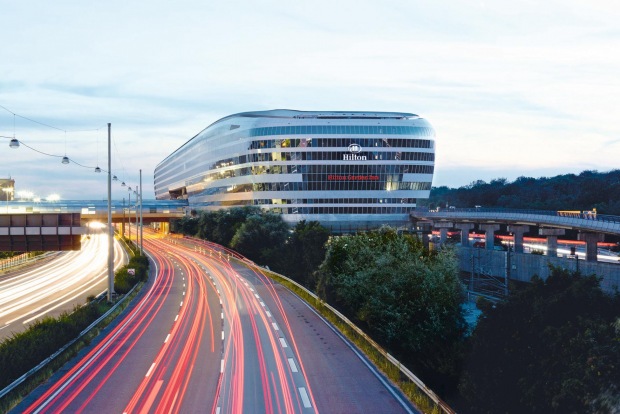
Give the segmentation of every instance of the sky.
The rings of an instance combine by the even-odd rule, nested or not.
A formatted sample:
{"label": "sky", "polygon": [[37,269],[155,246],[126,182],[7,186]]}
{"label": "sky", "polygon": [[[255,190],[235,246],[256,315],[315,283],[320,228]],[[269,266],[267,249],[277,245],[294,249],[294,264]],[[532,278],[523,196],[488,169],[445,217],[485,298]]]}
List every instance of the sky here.
{"label": "sky", "polygon": [[[15,178],[16,191],[30,191],[44,198],[53,193],[64,199],[107,199],[107,175],[94,173],[95,165],[107,170],[107,123],[111,123],[112,171],[120,179],[111,186],[115,200],[128,196],[121,180],[135,188],[142,169],[143,199],[153,199],[153,172],[156,165],[186,141],[217,120],[233,113],[273,109],[410,112],[426,118],[436,130],[436,162],[433,186],[460,187],[481,179],[552,176],[589,170],[608,171],[620,166],[620,2],[557,0],[535,1],[377,0],[225,1],[191,0],[163,1],[109,0],[104,2],[19,0],[0,0],[0,106],[0,146],[0,178]],[[14,136],[32,148],[9,149],[9,140]],[[63,154],[85,167],[60,164]]]}

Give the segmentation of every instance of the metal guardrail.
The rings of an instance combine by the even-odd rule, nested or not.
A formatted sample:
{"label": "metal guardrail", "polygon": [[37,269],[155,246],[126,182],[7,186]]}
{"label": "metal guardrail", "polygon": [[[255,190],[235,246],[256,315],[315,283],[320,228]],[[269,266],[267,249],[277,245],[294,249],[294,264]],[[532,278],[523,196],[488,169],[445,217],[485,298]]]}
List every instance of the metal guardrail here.
{"label": "metal guardrail", "polygon": [[[318,302],[320,303],[365,340],[393,365],[399,369],[401,373],[413,383],[446,414],[455,414],[455,411],[446,403],[442,400],[416,376],[399,361],[387,352],[378,344],[345,316],[333,307],[323,301],[315,294],[302,285],[287,277],[267,269],[269,272],[274,274],[299,288]],[[245,258],[239,258],[234,258],[241,261],[246,265],[250,265],[263,271],[266,270]]]}
{"label": "metal guardrail", "polygon": [[37,373],[52,361],[74,344],[107,317],[123,303],[133,292],[139,284],[136,284],[130,291],[104,314],[92,323],[86,328],[75,338],[66,344],[60,349],[27,372],[0,391],[0,399],[12,391],[33,375]]}
{"label": "metal guardrail", "polygon": [[18,265],[25,264],[33,263],[48,257],[51,255],[56,255],[60,252],[52,251],[54,252],[46,252],[42,254],[37,255],[33,252],[24,253],[20,255],[0,260],[0,270],[6,270]]}
{"label": "metal guardrail", "polygon": [[410,215],[414,217],[450,219],[485,220],[493,220],[510,222],[514,221],[536,223],[541,225],[570,227],[581,230],[614,234],[620,234],[620,216],[598,214],[594,211],[561,211],[493,208],[446,208],[430,209],[426,207],[417,207]]}

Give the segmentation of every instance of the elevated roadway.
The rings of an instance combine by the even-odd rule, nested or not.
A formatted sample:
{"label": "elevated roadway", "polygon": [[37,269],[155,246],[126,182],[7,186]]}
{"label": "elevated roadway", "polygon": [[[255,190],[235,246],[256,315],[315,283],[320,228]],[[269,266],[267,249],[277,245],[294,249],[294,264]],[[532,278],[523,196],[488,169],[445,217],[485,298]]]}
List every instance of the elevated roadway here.
{"label": "elevated roadway", "polygon": [[[603,241],[605,236],[620,236],[620,216],[598,214],[594,211],[562,211],[524,210],[489,208],[454,208],[438,209],[418,208],[410,213],[411,220],[419,233],[430,233],[431,229],[440,229],[440,244],[446,241],[448,230],[454,228],[461,231],[461,246],[458,251],[461,270],[476,275],[483,275],[504,280],[503,286],[507,287],[508,278],[527,282],[535,274],[545,279],[549,274],[551,265],[580,271],[584,274],[595,274],[601,278],[601,287],[605,290],[611,292],[620,287],[620,262],[606,263],[598,261],[598,243]],[[585,243],[585,254],[574,252],[566,257],[558,257],[558,237],[564,235],[566,230],[577,230],[579,239]],[[523,235],[531,231],[531,227],[538,227],[538,235],[546,237],[545,256],[524,254]],[[500,225],[507,225],[507,229],[513,236],[513,248],[507,251],[494,251],[494,233],[500,229]],[[475,227],[485,233],[484,249],[469,247],[469,232]]]}
{"label": "elevated roadway", "polygon": [[418,208],[410,213],[413,219],[456,221],[480,223],[501,223],[517,225],[529,225],[578,230],[584,232],[590,232],[615,235],[620,235],[620,216],[604,215],[593,212],[530,210],[484,208],[456,208],[438,209]]}
{"label": "elevated roadway", "polygon": [[[17,215],[39,213],[80,213],[82,221],[107,221],[107,200],[64,200],[51,202],[15,201],[4,203],[0,207],[0,215],[5,214]],[[181,218],[186,214],[188,207],[187,200],[143,200],[141,212],[144,223],[168,221],[173,218]],[[136,221],[136,215],[140,213],[140,206],[135,203],[130,204],[122,200],[112,200],[111,204],[112,216],[112,222],[119,223],[130,220]]]}

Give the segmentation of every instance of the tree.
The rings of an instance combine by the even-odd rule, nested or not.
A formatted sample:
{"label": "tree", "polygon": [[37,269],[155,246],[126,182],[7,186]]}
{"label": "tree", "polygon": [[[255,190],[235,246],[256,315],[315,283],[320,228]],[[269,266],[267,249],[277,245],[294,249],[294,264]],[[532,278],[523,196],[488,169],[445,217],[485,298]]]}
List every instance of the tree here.
{"label": "tree", "polygon": [[610,412],[620,404],[620,296],[606,296],[599,287],[599,280],[594,276],[585,276],[559,268],[553,268],[546,282],[535,276],[531,284],[490,310],[479,322],[472,336],[471,352],[459,387],[472,412],[489,413],[565,413]]}
{"label": "tree", "polygon": [[237,231],[250,215],[261,214],[260,208],[253,206],[247,206],[243,207],[238,207],[227,209],[222,209],[215,211],[202,211],[198,221],[198,229],[197,233],[198,237],[229,247],[234,236]]}
{"label": "tree", "polygon": [[394,229],[383,228],[379,231],[330,239],[325,260],[319,270],[318,292],[321,296],[363,327],[371,336],[404,362],[433,387],[444,391],[456,382],[459,369],[458,362],[460,345],[465,326],[460,306],[463,300],[456,259],[452,250],[447,249],[434,254],[425,251],[420,240],[410,235],[398,235]]}
{"label": "tree", "polygon": [[282,219],[281,215],[271,213],[251,214],[239,227],[232,239],[230,243],[230,247],[252,260],[261,264],[266,264],[277,260],[278,256],[282,254],[283,247],[289,232],[288,226]]}
{"label": "tree", "polygon": [[275,269],[285,275],[313,290],[316,284],[316,281],[313,275],[323,261],[325,256],[325,244],[329,238],[330,232],[318,222],[314,221],[308,222],[302,219],[294,228],[284,247],[284,254],[279,256],[279,261]]}

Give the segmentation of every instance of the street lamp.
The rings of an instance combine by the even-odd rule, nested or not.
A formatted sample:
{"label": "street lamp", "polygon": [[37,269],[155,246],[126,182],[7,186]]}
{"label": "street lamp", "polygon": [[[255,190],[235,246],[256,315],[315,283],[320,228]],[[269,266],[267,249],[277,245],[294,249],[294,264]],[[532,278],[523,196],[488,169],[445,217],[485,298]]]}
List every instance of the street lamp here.
{"label": "street lamp", "polygon": [[108,123],[108,166],[107,170],[108,175],[107,186],[108,193],[107,214],[108,236],[108,301],[111,302],[114,291],[114,256],[113,235],[111,205],[111,183],[112,179],[111,170],[111,123]]}

